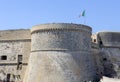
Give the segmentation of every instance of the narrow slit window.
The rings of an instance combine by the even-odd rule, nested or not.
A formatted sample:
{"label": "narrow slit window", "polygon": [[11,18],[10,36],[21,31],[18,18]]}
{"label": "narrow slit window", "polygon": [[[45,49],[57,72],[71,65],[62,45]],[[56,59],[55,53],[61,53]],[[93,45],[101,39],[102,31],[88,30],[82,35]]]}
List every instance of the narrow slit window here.
{"label": "narrow slit window", "polygon": [[100,43],[101,46],[103,44],[101,40]]}
{"label": "narrow slit window", "polygon": [[96,42],[96,39],[94,39],[94,42]]}
{"label": "narrow slit window", "polygon": [[10,82],[10,75],[12,74],[7,74],[7,79],[6,77],[7,81],[8,82]]}
{"label": "narrow slit window", "polygon": [[18,59],[17,70],[21,70],[22,68],[22,59],[23,61],[22,55],[18,55]]}

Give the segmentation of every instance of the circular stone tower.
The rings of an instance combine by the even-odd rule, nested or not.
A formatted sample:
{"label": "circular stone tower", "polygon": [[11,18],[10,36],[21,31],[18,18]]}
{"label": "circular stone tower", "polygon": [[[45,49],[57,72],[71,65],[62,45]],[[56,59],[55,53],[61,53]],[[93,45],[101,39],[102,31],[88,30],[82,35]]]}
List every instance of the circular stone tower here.
{"label": "circular stone tower", "polygon": [[91,48],[91,28],[87,26],[78,24],[71,24],[61,23],[57,23],[55,24],[46,24],[35,26],[31,29],[31,52],[29,61],[28,70],[27,70],[24,82],[89,82],[87,81],[95,82],[93,81],[97,82],[96,79],[97,79],[96,72],[94,67],[94,63],[92,59],[90,50]]}

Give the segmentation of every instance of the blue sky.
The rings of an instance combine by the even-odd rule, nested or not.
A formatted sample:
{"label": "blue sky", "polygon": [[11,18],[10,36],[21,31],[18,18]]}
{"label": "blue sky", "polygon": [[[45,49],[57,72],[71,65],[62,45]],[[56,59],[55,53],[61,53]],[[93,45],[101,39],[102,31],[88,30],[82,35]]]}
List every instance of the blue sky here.
{"label": "blue sky", "polygon": [[[45,23],[71,23],[84,24],[92,27],[93,31],[93,32],[104,31],[120,31],[120,0],[1,0],[0,3],[0,30],[15,29],[30,29],[32,26]],[[85,8],[86,12],[86,17],[78,17],[79,15]],[[86,20],[86,22],[84,23],[84,20]]]}

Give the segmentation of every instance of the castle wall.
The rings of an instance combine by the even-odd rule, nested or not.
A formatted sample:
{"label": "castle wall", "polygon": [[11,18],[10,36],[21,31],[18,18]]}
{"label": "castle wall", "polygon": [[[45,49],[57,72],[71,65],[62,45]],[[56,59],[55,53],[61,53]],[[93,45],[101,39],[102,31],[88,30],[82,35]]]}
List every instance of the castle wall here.
{"label": "castle wall", "polygon": [[96,82],[98,79],[96,75],[95,66],[94,68],[94,63],[91,56],[91,37],[90,39],[91,33],[91,28],[87,26],[72,24],[44,24],[46,25],[41,25],[33,27],[31,30],[32,35],[31,38],[31,51],[29,63],[24,82],[85,82],[89,81]]}
{"label": "castle wall", "polygon": [[[91,46],[91,52],[92,56],[91,57],[93,58],[95,66],[95,69],[97,73],[95,74],[99,77],[97,78],[102,78],[103,76],[104,70],[103,63],[103,59],[100,53],[100,49],[98,44],[95,43],[97,42],[93,43],[92,41]],[[95,39],[97,38],[92,38]]]}
{"label": "castle wall", "polygon": [[0,81],[11,82],[9,81],[18,82],[23,82],[24,72],[25,74],[26,66],[27,66],[29,57],[30,49],[31,45],[30,47],[31,42],[30,35],[30,30],[12,30],[8,31],[9,30],[5,31],[0,31]]}
{"label": "castle wall", "polygon": [[103,76],[103,79],[101,79],[101,82],[119,82],[120,76],[120,33],[118,32],[99,32],[96,34],[92,34],[92,37],[91,34],[91,28],[87,26],[83,25],[75,24],[57,23],[59,24],[48,24],[38,25],[31,28],[31,33],[29,29],[23,30],[10,30],[0,31],[0,82],[24,82],[37,82],[89,82],[87,81],[98,82]]}
{"label": "castle wall", "polygon": [[120,33],[114,32],[102,32],[98,33],[98,35],[100,43],[100,49],[101,47],[100,52],[100,53],[102,56],[103,60],[104,72],[104,76],[106,76],[112,78],[120,78],[120,40],[119,36],[120,38]]}
{"label": "castle wall", "polygon": [[99,42],[100,41],[102,42],[98,43],[104,47],[108,47],[113,48],[111,47],[115,48],[113,47],[117,48],[118,47],[119,49],[120,45],[120,37],[119,39],[120,35],[120,32],[99,32],[97,36],[99,38]]}

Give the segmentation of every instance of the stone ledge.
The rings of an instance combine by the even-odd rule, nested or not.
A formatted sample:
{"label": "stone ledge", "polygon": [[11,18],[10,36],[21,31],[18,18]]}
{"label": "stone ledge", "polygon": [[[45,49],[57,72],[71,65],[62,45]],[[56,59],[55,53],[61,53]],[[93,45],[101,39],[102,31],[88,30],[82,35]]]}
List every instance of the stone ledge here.
{"label": "stone ledge", "polygon": [[35,32],[38,31],[36,32],[41,31],[49,31],[60,30],[65,31],[63,30],[68,31],[80,31],[78,30],[82,31],[91,32],[92,28],[91,30],[91,27],[79,24],[75,24],[63,23],[54,23],[50,24],[45,24],[33,26],[31,29],[31,33]]}

